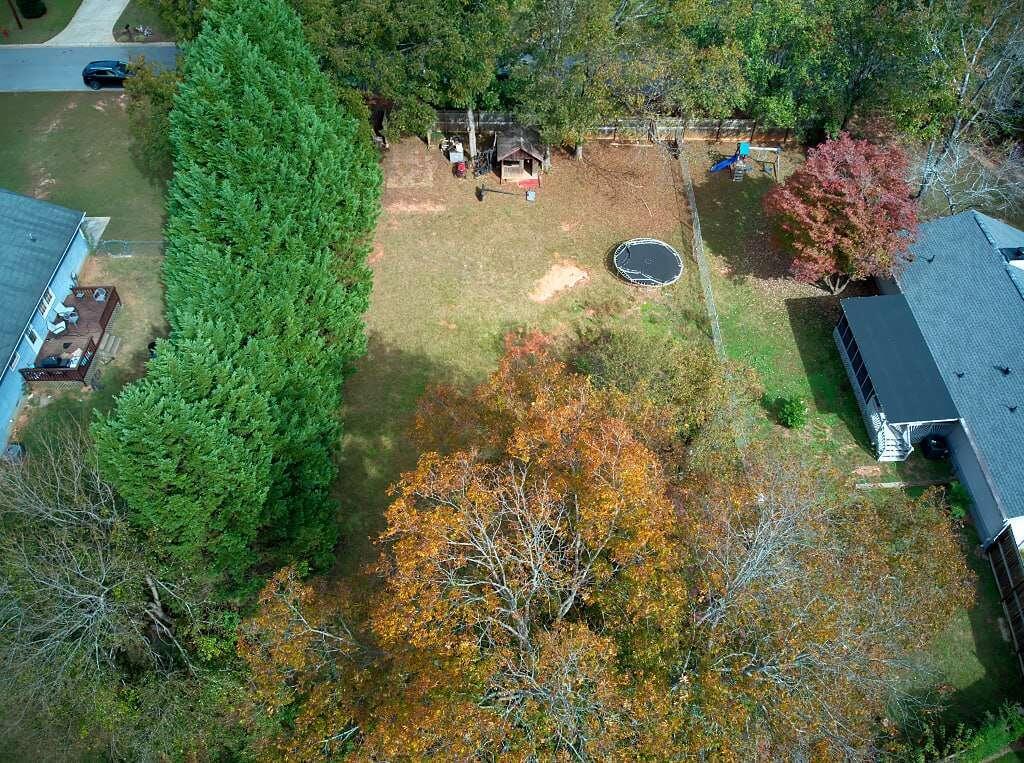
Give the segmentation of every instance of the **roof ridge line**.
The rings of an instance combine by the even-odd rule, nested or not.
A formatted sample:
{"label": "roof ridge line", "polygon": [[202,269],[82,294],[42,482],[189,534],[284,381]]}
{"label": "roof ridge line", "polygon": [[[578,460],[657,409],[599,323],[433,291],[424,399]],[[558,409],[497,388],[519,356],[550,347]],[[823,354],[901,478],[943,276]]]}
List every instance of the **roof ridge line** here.
{"label": "roof ridge line", "polygon": [[970,209],[975,222],[982,232],[989,244],[994,250],[998,248],[997,243],[988,230],[981,219],[985,215],[974,209]]}

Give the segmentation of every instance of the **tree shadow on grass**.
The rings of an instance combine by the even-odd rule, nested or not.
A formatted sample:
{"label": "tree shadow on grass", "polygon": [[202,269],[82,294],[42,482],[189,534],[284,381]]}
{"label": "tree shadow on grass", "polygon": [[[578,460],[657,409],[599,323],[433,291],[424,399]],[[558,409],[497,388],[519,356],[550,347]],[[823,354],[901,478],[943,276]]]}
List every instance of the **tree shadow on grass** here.
{"label": "tree shadow on grass", "polygon": [[[986,712],[995,712],[1004,702],[1020,702],[1024,696],[1024,682],[1011,644],[1004,637],[1000,620],[1003,616],[997,587],[988,560],[980,550],[978,537],[973,527],[967,525],[961,533],[961,546],[969,564],[976,576],[974,604],[969,610],[959,613],[922,658],[930,672],[926,677],[923,685],[912,690],[910,694],[926,705],[937,708],[933,722],[951,729],[962,723],[972,727],[982,721]],[[966,681],[963,671],[972,669],[976,660],[984,675],[972,681]],[[914,729],[908,729],[913,738]]]}
{"label": "tree shadow on grass", "polygon": [[[977,533],[970,526],[963,532],[963,547],[969,563],[977,577],[975,589],[975,604],[967,613],[970,625],[969,642],[964,647],[973,652],[984,671],[984,676],[971,684],[960,687],[945,698],[946,710],[944,717],[948,723],[977,722],[988,710],[995,711],[1002,702],[1024,700],[1024,686],[1019,665],[1014,655],[1012,643],[1004,637],[1005,623],[999,623],[1004,616],[996,583],[987,557],[980,551]],[[955,664],[957,655],[949,655],[950,661]]]}
{"label": "tree shadow on grass", "polygon": [[468,384],[466,380],[427,356],[398,348],[379,335],[370,333],[367,352],[358,362],[356,371],[345,383],[342,416],[343,433],[338,456],[339,473],[334,492],[338,502],[342,541],[338,553],[338,573],[350,573],[376,556],[373,541],[384,526],[383,513],[390,500],[387,490],[403,472],[414,468],[419,454],[410,441],[409,432],[419,400],[428,387],[437,383]]}
{"label": "tree shadow on grass", "polygon": [[[710,250],[727,264],[731,279],[742,280],[747,276],[763,279],[789,278],[789,261],[771,245],[769,227],[762,209],[762,198],[775,184],[766,176],[753,174],[740,182],[733,182],[727,170],[704,177],[695,190],[703,238]],[[700,168],[694,168],[695,179],[699,179]]]}
{"label": "tree shadow on grass", "polygon": [[839,297],[828,295],[817,297],[793,298],[784,301],[808,385],[812,393],[815,406],[820,413],[835,415],[840,419],[860,445],[866,449],[870,449],[870,443],[853,393],[833,339],[832,332],[840,314]]}

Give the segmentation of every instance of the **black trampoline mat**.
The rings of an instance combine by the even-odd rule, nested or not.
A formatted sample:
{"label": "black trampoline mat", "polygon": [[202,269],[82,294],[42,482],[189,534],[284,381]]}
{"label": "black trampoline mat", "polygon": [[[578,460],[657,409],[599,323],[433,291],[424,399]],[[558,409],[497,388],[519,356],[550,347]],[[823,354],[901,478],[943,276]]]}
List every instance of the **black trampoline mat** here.
{"label": "black trampoline mat", "polygon": [[678,254],[668,245],[657,242],[626,243],[614,256],[615,266],[623,277],[632,282],[647,285],[663,285],[673,282],[681,275],[682,267]]}

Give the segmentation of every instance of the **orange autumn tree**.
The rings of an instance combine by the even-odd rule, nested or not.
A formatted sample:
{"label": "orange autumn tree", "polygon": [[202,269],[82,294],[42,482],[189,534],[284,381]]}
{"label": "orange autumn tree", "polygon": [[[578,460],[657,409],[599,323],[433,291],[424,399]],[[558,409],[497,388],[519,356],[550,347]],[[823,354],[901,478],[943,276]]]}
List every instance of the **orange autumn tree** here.
{"label": "orange autumn tree", "polygon": [[350,742],[359,732],[356,692],[352,688],[372,658],[347,623],[361,617],[348,591],[340,585],[313,585],[302,580],[294,564],[278,571],[261,591],[256,614],[240,626],[237,651],[250,667],[250,730],[257,741],[256,751],[260,759],[300,762],[335,757],[351,747]]}
{"label": "orange autumn tree", "polygon": [[[717,459],[711,474],[686,463],[663,464],[646,443],[661,443],[678,419],[673,411],[569,372],[536,337],[511,350],[491,378],[468,394],[444,387],[426,395],[415,432],[424,454],[396,486],[381,541],[380,586],[363,616],[351,608],[351,598],[326,588],[319,598],[301,584],[272,580],[240,646],[254,673],[254,706],[286,719],[272,730],[266,756],[298,760],[345,755],[368,760],[695,759],[834,759],[870,753],[885,713],[899,704],[914,655],[968,598],[970,577],[954,532],[935,495],[912,501],[896,493],[869,499],[828,475],[756,456]],[[681,450],[664,449],[660,458],[680,458]]]}
{"label": "orange autumn tree", "polygon": [[664,649],[674,650],[677,636],[659,630],[679,626],[687,593],[677,571],[676,523],[660,464],[635,435],[638,426],[658,426],[660,412],[634,402],[616,390],[599,391],[584,377],[573,375],[543,352],[511,351],[492,378],[468,396],[442,389],[427,403],[417,424],[420,441],[450,452],[431,451],[398,484],[383,539],[392,552],[381,570],[387,584],[372,617],[373,631],[402,673],[420,675],[415,692],[407,691],[366,740],[367,747],[385,759],[400,755],[454,758],[617,757],[638,746],[650,748],[671,738],[672,724],[666,678],[649,671]]}

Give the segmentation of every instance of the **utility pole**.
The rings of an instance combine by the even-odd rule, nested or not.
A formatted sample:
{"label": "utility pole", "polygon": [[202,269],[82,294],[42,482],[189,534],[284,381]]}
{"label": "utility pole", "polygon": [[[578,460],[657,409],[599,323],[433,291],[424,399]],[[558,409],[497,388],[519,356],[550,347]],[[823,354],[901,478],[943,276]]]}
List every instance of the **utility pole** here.
{"label": "utility pole", "polygon": [[23,30],[23,26],[20,18],[14,5],[13,0],[7,0],[9,6],[16,22],[19,30]]}

